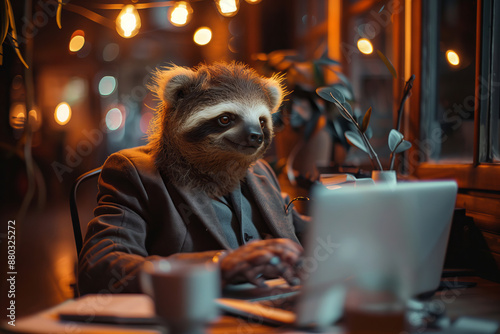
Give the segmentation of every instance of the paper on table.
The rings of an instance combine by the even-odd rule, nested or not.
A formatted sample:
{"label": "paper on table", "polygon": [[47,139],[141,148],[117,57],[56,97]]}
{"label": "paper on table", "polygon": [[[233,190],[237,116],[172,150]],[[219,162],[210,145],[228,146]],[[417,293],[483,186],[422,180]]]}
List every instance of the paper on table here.
{"label": "paper on table", "polygon": [[[154,308],[152,300],[147,295],[138,295],[130,294],[116,295],[103,294],[99,295],[89,295],[73,300],[69,300],[54,307],[35,314],[17,319],[15,327],[2,323],[0,327],[0,332],[5,329],[9,332],[18,333],[65,333],[94,334],[98,333],[121,334],[127,333],[142,334],[159,334],[164,332],[160,326],[154,324]],[[104,315],[110,316],[112,321],[98,323],[97,320],[105,320]],[[61,320],[60,315],[68,316],[66,320]],[[125,316],[131,319],[128,323]]]}
{"label": "paper on table", "polygon": [[65,304],[58,312],[59,318],[62,320],[76,321],[94,323],[136,324],[153,324],[158,323],[158,319],[155,317],[154,304],[152,300],[147,295],[137,294],[95,294],[83,296],[74,302]]}

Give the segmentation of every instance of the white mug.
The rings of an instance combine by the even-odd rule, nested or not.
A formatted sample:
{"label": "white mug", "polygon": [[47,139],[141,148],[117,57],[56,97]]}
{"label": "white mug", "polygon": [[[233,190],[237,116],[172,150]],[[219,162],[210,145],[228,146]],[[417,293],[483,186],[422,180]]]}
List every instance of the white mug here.
{"label": "white mug", "polygon": [[153,298],[157,315],[165,324],[169,328],[171,333],[197,333],[202,332],[205,325],[216,318],[219,313],[214,300],[220,296],[221,287],[219,268],[213,263],[191,263],[179,260],[164,260],[146,261],[141,274],[141,286],[144,292]]}

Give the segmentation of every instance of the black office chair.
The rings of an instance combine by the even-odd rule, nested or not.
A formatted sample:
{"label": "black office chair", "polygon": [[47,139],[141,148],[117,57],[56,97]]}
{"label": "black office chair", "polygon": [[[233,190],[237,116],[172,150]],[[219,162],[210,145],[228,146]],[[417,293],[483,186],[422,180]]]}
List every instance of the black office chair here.
{"label": "black office chair", "polygon": [[82,182],[89,180],[97,176],[99,176],[102,170],[102,166],[97,168],[83,174],[76,179],[73,184],[71,189],[69,201],[70,201],[70,209],[73,228],[75,242],[78,258],[81,251],[83,243],[82,233],[78,211],[77,204],[77,192],[79,187]]}

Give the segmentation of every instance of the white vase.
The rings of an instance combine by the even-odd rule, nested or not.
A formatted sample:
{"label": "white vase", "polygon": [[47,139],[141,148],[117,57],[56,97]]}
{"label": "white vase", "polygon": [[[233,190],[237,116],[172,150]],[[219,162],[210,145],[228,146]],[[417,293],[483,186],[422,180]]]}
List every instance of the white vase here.
{"label": "white vase", "polygon": [[396,184],[397,180],[396,171],[392,170],[388,170],[382,171],[375,170],[373,171],[372,172],[372,178],[376,184],[377,183]]}

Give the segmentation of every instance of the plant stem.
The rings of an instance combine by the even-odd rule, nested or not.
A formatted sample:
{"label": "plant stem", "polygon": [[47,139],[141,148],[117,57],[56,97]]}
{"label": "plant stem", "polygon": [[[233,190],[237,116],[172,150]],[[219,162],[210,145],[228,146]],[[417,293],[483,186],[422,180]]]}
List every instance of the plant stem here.
{"label": "plant stem", "polygon": [[398,111],[397,122],[397,131],[400,132],[401,123],[401,119],[403,108],[405,102],[409,96],[409,94],[413,86],[413,82],[415,78],[414,74],[411,75],[411,76],[405,84],[404,88],[403,97],[402,97]]}
{"label": "plant stem", "polygon": [[404,140],[402,138],[391,153],[390,158],[390,165],[389,170],[393,170],[393,169],[395,158],[396,153],[395,153],[398,147],[402,144]]}
{"label": "plant stem", "polygon": [[377,155],[375,151],[371,145],[365,134],[362,130],[358,123],[354,118],[342,104],[338,99],[334,97],[332,93],[330,93],[330,95],[335,101],[338,107],[340,107],[347,116],[346,120],[347,119],[353,123],[358,131],[364,143],[368,150],[368,154],[372,162],[376,162],[380,171],[384,170]]}
{"label": "plant stem", "polygon": [[374,157],[380,171],[384,170],[383,169],[383,168],[376,152],[371,145],[369,141],[366,137],[364,133],[361,132],[361,135],[368,149],[372,154],[371,158],[373,162],[373,157]]}

